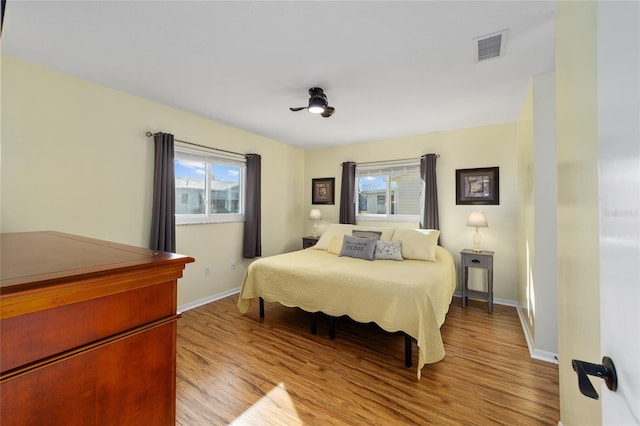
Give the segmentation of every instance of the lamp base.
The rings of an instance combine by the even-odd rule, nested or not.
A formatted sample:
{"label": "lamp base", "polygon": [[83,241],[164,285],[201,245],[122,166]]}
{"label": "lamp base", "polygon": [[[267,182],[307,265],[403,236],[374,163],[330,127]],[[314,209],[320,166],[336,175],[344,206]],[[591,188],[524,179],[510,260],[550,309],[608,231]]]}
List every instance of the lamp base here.
{"label": "lamp base", "polygon": [[314,220],[313,228],[313,232],[312,236],[314,237],[318,237],[317,232],[317,220]]}
{"label": "lamp base", "polygon": [[473,252],[478,253],[480,253],[481,252],[480,245],[481,238],[479,232],[478,233],[478,228],[477,226],[475,232],[473,236],[473,241],[474,245]]}

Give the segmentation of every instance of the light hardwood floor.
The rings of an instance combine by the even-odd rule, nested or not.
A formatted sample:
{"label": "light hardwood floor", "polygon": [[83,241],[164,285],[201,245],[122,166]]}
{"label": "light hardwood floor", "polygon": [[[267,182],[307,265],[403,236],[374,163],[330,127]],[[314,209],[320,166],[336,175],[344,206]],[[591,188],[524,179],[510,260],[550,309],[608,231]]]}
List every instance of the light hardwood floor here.
{"label": "light hardwood floor", "polygon": [[557,365],[531,359],[525,341],[515,308],[495,305],[493,314],[486,313],[486,304],[472,301],[464,310],[459,305],[459,299],[454,298],[442,331],[447,356],[441,362],[425,366],[420,382],[416,379],[417,348],[413,342],[413,367],[404,368],[404,339],[402,335],[384,332],[373,324],[359,324],[344,316],[336,320],[336,340],[329,340],[327,317],[318,317],[318,335],[310,335],[310,315],[296,308],[288,308],[276,303],[265,303],[265,318],[260,320],[256,300],[247,315],[238,314],[235,295],[186,312],[178,324],[177,355],[177,425],[420,425],[425,424],[456,425],[557,425],[559,414]]}

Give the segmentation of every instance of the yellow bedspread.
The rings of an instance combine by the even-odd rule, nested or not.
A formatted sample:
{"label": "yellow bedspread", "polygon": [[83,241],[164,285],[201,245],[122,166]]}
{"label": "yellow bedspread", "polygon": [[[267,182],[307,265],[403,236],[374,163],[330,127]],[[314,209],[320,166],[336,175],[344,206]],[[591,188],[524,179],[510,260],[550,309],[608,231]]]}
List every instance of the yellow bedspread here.
{"label": "yellow bedspread", "polygon": [[454,259],[449,252],[438,246],[436,253],[436,262],[413,260],[396,261],[390,260],[377,260],[371,261],[337,256],[322,250],[307,249],[260,259],[250,265],[245,276],[238,303],[239,311],[244,314],[248,311],[252,299],[260,297],[269,302],[277,302],[290,307],[298,307],[309,312],[321,312],[336,317],[346,315],[359,322],[374,322],[388,332],[402,331],[416,339],[419,352],[417,375],[419,380],[424,364],[440,361],[445,355],[440,329],[445,319],[456,284]]}

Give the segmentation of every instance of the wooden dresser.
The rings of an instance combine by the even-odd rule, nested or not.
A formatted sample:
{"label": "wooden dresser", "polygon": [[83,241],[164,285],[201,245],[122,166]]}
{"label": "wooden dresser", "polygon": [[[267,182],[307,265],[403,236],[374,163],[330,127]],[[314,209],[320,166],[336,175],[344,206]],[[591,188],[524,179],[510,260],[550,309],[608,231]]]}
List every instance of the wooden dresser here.
{"label": "wooden dresser", "polygon": [[195,261],[189,257],[55,232],[0,233],[0,278],[0,421],[1,425],[175,425],[175,395],[177,279],[181,277],[186,263]]}

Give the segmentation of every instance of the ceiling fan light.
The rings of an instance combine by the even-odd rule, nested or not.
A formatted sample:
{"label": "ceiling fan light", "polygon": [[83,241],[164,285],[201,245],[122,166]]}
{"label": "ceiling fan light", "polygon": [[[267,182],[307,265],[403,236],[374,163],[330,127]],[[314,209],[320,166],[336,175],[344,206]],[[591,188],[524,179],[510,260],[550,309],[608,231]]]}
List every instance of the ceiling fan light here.
{"label": "ceiling fan light", "polygon": [[323,99],[318,97],[313,97],[315,98],[311,98],[309,104],[308,111],[312,113],[323,113],[325,110],[325,103]]}

